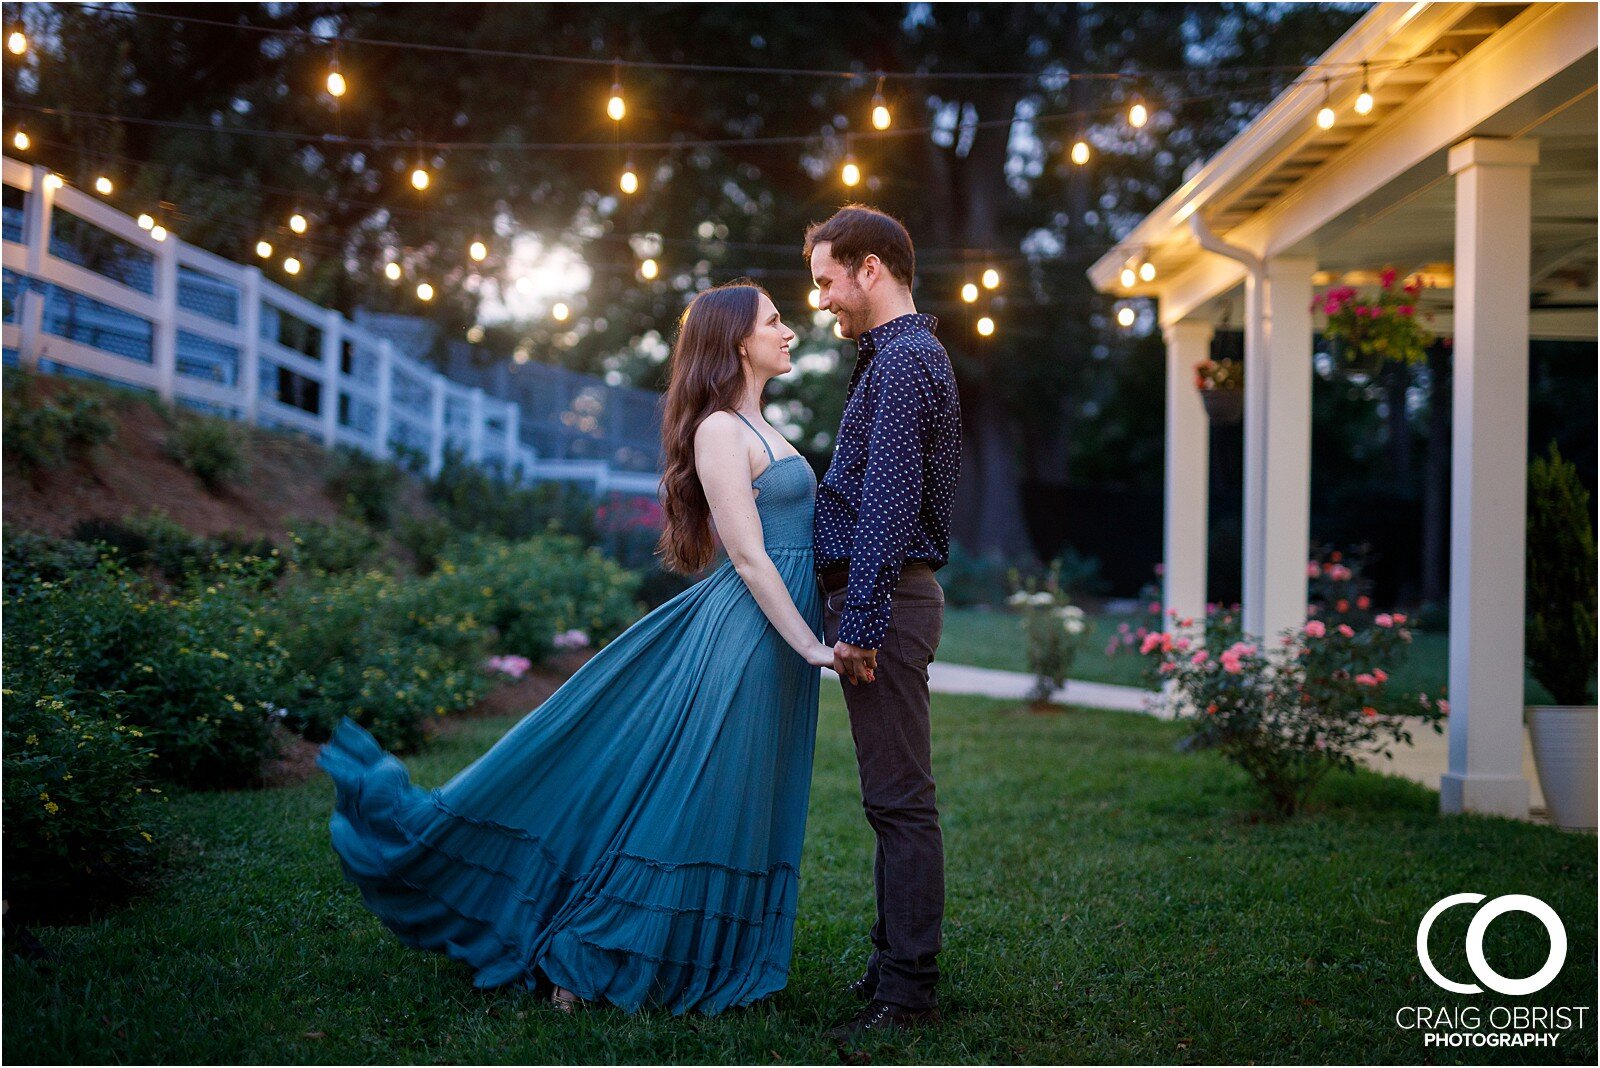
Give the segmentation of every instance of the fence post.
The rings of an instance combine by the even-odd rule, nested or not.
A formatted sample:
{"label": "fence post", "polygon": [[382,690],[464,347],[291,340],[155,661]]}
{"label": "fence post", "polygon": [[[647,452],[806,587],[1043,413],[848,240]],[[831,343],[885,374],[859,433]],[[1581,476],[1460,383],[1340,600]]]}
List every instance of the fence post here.
{"label": "fence post", "polygon": [[44,305],[43,294],[30,287],[19,296],[17,303],[17,319],[19,334],[19,347],[18,354],[20,365],[31,370],[37,370],[41,349],[42,316]]}
{"label": "fence post", "polygon": [[520,405],[513,401],[506,401],[504,453],[505,459],[505,477],[507,482],[514,485],[520,482],[521,457],[519,448],[520,440]]}
{"label": "fence post", "polygon": [[260,381],[260,341],[262,272],[257,266],[245,265],[241,288],[241,316],[242,336],[240,348],[239,388],[243,391],[243,418],[251,425],[257,424],[259,413]]}
{"label": "fence post", "polygon": [[155,292],[157,315],[154,330],[152,358],[158,396],[167,403],[174,402],[176,389],[176,362],[178,259],[178,238],[168,232],[164,240],[156,241],[154,248],[156,263]]}
{"label": "fence post", "polygon": [[44,258],[48,252],[50,233],[50,218],[55,193],[45,180],[50,171],[43,166],[34,165],[31,170],[31,184],[25,204],[23,235],[26,251],[26,272],[35,280],[42,275]]}
{"label": "fence post", "polygon": [[446,436],[446,381],[442,375],[435,373],[430,377],[432,394],[428,459],[428,472],[430,478],[437,478],[442,470]]}
{"label": "fence post", "polygon": [[468,457],[475,466],[483,462],[485,431],[485,391],[480,387],[475,386],[470,389],[469,397]]}
{"label": "fence post", "polygon": [[335,310],[325,310],[323,317],[321,356],[322,374],[320,415],[323,445],[330,449],[336,445],[338,438],[338,421],[344,321],[342,314]]}
{"label": "fence post", "polygon": [[376,390],[376,413],[374,427],[376,442],[376,455],[387,460],[392,454],[390,443],[392,410],[394,362],[394,353],[390,342],[386,338],[379,341],[377,352]]}

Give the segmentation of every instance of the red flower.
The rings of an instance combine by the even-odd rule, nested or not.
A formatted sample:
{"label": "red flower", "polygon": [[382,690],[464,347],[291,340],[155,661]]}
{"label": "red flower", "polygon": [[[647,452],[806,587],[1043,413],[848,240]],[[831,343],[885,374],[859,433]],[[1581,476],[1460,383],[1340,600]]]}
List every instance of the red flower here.
{"label": "red flower", "polygon": [[1341,613],[1347,612],[1349,608],[1349,604],[1348,600],[1340,598],[1336,603],[1336,610]]}
{"label": "red flower", "polygon": [[1218,707],[1214,702],[1208,704],[1206,707],[1207,714],[1213,715],[1218,711]]}
{"label": "red flower", "polygon": [[1378,717],[1378,711],[1371,706],[1364,706],[1362,710],[1363,717],[1369,719]]}

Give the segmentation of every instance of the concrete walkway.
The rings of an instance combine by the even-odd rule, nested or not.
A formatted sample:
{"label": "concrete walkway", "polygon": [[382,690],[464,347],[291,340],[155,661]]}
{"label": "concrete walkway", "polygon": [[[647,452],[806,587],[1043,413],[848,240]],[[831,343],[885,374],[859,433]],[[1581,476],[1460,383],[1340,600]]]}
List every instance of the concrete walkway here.
{"label": "concrete walkway", "polygon": [[[1370,754],[1358,756],[1358,761],[1377,773],[1401,776],[1437,792],[1448,765],[1448,736],[1419,725],[1413,732],[1413,745],[1396,747],[1392,761]],[[982,696],[1005,700],[1024,700],[1032,688],[1033,676],[1026,673],[936,662],[929,665],[930,689],[936,693]],[[1071,680],[1051,697],[1053,703],[1148,714],[1170,719],[1173,715],[1162,706],[1155,691],[1129,686]],[[1536,822],[1549,822],[1532,758],[1531,743],[1525,729],[1523,736],[1523,772],[1530,784],[1531,819]],[[826,668],[823,676],[836,681],[838,676]]]}

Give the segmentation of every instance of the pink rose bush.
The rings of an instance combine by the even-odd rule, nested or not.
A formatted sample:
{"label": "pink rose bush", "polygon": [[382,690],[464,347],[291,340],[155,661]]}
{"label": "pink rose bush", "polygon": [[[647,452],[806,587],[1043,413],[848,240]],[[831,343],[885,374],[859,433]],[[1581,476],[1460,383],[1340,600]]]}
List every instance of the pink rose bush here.
{"label": "pink rose bush", "polygon": [[1405,616],[1388,615],[1388,625],[1329,625],[1313,618],[1281,635],[1275,647],[1244,634],[1234,612],[1210,613],[1202,630],[1186,627],[1147,633],[1139,643],[1153,681],[1161,683],[1175,711],[1192,728],[1185,748],[1215,749],[1250,775],[1276,814],[1287,817],[1302,809],[1310,792],[1332,769],[1355,770],[1357,753],[1379,753],[1391,758],[1395,746],[1412,743],[1412,731],[1419,723],[1438,732],[1449,705],[1443,698],[1391,692],[1390,673],[1407,653],[1411,634],[1402,626]]}
{"label": "pink rose bush", "polygon": [[526,657],[511,655],[503,655],[490,657],[484,661],[482,666],[485,671],[507,675],[513,679],[519,679],[531,669],[533,663]]}

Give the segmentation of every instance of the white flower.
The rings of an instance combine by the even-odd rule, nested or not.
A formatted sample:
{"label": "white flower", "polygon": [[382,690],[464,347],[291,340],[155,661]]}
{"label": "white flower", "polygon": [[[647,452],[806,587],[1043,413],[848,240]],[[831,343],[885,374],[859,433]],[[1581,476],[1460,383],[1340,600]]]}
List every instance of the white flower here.
{"label": "white flower", "polygon": [[1064,627],[1067,633],[1073,635],[1081,634],[1086,629],[1086,625],[1080,619],[1070,618],[1065,621]]}
{"label": "white flower", "polygon": [[1053,604],[1055,600],[1055,596],[1051,593],[1047,591],[1040,591],[1031,595],[1030,601],[1033,605],[1040,606],[1048,606]]}
{"label": "white flower", "polygon": [[1019,590],[1007,598],[1007,604],[1013,606],[1020,606],[1028,603],[1030,599],[1030,595],[1027,591]]}

